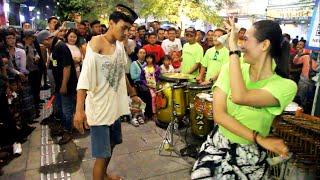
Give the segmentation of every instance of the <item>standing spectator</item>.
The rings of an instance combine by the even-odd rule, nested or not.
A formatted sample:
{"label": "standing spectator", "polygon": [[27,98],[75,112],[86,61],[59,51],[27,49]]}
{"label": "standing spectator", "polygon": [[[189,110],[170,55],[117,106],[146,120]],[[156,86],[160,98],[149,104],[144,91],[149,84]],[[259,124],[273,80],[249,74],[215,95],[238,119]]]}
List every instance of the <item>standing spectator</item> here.
{"label": "standing spectator", "polygon": [[146,34],[146,28],[143,24],[143,26],[139,26],[137,30],[138,30],[138,38],[136,44],[137,42],[137,47],[140,47],[138,48],[142,47],[147,44],[147,42],[145,38]]}
{"label": "standing spectator", "polygon": [[26,68],[26,54],[24,50],[20,48],[16,47],[16,34],[13,32],[7,32],[5,36],[6,51],[8,52],[10,58],[9,61],[9,70],[12,76],[19,75],[22,80],[26,79],[25,78],[25,74],[28,74],[28,70]]}
{"label": "standing spectator", "polygon": [[78,36],[79,41],[79,45],[82,45],[87,43],[87,39],[86,41],[87,35],[87,31],[86,24],[82,21],[83,22],[79,22],[81,23],[77,25],[77,29],[79,33],[79,38]]}
{"label": "standing spectator", "polygon": [[138,29],[134,26],[131,26],[129,30],[129,38],[133,40],[136,40],[137,30]]}
{"label": "standing spectator", "polygon": [[141,74],[143,70],[143,66],[144,68],[146,65],[145,59],[146,55],[146,53],[145,49],[141,48],[138,52],[138,59],[131,64],[130,71],[131,78],[133,81],[135,85],[138,95],[146,104],[145,115],[144,113],[145,118],[150,119],[152,119],[153,114],[152,109],[152,98],[149,89],[142,83]]}
{"label": "standing spectator", "polygon": [[166,39],[162,42],[161,46],[164,51],[166,55],[169,55],[174,51],[180,52],[181,55],[182,47],[180,39],[176,38],[176,29],[174,28],[169,28],[168,31],[168,39]]}
{"label": "standing spectator", "polygon": [[206,51],[214,46],[213,40],[214,32],[213,30],[209,30],[206,35],[205,38],[205,40],[203,44],[202,45],[204,52],[205,54],[206,52]]}
{"label": "standing spectator", "polygon": [[55,16],[51,16],[48,20],[48,24],[47,31],[48,29],[50,33],[55,33],[59,26],[59,21],[57,17]]}
{"label": "standing spectator", "polygon": [[67,131],[62,134],[62,139],[59,140],[59,144],[64,144],[68,142],[72,139],[70,133],[72,126],[72,119],[74,111],[76,90],[77,78],[75,68],[75,66],[73,62],[72,55],[67,45],[62,41],[57,38],[53,38],[49,31],[44,30],[39,33],[37,37],[39,42],[43,43],[47,48],[51,48],[52,56],[51,62],[54,79],[55,82],[56,108],[63,108],[57,112],[62,112],[62,122],[63,128]]}
{"label": "standing spectator", "polygon": [[157,40],[156,44],[161,45],[164,39],[165,39],[164,34],[165,34],[165,30],[161,28],[159,30],[158,28],[157,35]]}
{"label": "standing spectator", "polygon": [[141,73],[142,69],[145,65],[145,62],[146,50],[142,48],[138,51],[138,59],[132,63],[130,69],[130,73],[131,79],[132,79],[134,83],[140,82],[141,80]]}
{"label": "standing spectator", "polygon": [[204,38],[205,34],[206,33],[200,30],[197,30],[196,33],[196,41],[201,45],[202,45]]}
{"label": "standing spectator", "polygon": [[161,61],[160,61],[163,57],[165,55],[163,50],[161,46],[157,44],[156,43],[156,34],[154,33],[150,33],[148,37],[148,40],[149,44],[148,44],[143,47],[146,51],[147,54],[154,54],[154,55],[156,59],[156,64],[160,65],[161,63]]}
{"label": "standing spectator", "polygon": [[77,78],[78,78],[80,74],[81,64],[82,66],[83,55],[80,49],[79,44],[78,34],[79,34],[77,30],[75,29],[72,29],[68,30],[66,35],[65,37],[66,41],[66,45],[67,45],[71,53],[73,61],[75,65],[75,69],[77,74]]}
{"label": "standing spectator", "polygon": [[23,22],[21,26],[22,26],[22,31],[31,30],[32,28],[31,24],[28,22]]}
{"label": "standing spectator", "polygon": [[80,49],[82,54],[84,55],[82,56],[85,56],[87,43],[88,35],[89,32],[88,31],[86,27],[85,21],[82,21],[79,25],[78,23],[77,29],[79,33],[78,37],[79,41],[78,39]]}
{"label": "standing spectator", "polygon": [[161,23],[158,21],[154,21],[153,24],[153,29],[154,31],[152,32],[157,33],[158,31],[161,27]]}
{"label": "standing spectator", "polygon": [[66,31],[68,30],[63,27],[60,27],[57,31],[56,37],[62,41],[63,41],[65,42],[66,38],[65,40]]}
{"label": "standing spectator", "polygon": [[246,29],[244,28],[240,28],[240,29],[238,33],[238,47],[242,47],[242,44],[243,46],[245,39],[244,38],[245,32],[246,34]]}
{"label": "standing spectator", "polygon": [[101,24],[101,34],[105,34],[107,32],[107,28],[105,24]]}
{"label": "standing spectator", "polygon": [[[28,81],[31,87],[33,97],[35,106],[39,108],[40,98],[41,76],[40,70],[39,66],[40,56],[34,46],[35,36],[34,37],[34,32],[30,30],[25,30],[27,31],[24,31],[24,40],[26,55],[26,66],[29,73],[28,77]],[[37,110],[37,116],[39,116],[39,110]]]}
{"label": "standing spectator", "polygon": [[297,46],[297,55],[294,57],[293,62],[295,64],[302,64],[302,70],[300,76],[300,78],[298,84],[298,92],[297,94],[298,102],[303,108],[305,113],[306,113],[310,114],[312,109],[313,100],[315,92],[315,82],[311,79],[316,73],[313,72],[317,71],[317,64],[316,60],[312,60],[312,59],[309,53],[305,51],[303,47],[304,45],[304,40],[300,40]]}
{"label": "standing spectator", "polygon": [[96,36],[101,34],[102,33],[101,28],[101,26],[100,21],[96,20],[92,21],[90,24],[91,30],[91,34],[87,36],[90,37],[86,40],[89,42],[93,36]]}
{"label": "standing spectator", "polygon": [[182,59],[181,72],[183,73],[190,74],[195,78],[197,77],[199,73],[200,61],[202,60],[203,54],[203,49],[201,45],[196,41],[196,30],[192,27],[190,27],[186,29],[186,33],[187,43],[183,46],[182,55]]}
{"label": "standing spectator", "polygon": [[92,32],[92,36],[100,35],[102,33],[101,28],[101,26],[100,21],[96,20],[94,20],[94,21],[90,23],[90,25]]}

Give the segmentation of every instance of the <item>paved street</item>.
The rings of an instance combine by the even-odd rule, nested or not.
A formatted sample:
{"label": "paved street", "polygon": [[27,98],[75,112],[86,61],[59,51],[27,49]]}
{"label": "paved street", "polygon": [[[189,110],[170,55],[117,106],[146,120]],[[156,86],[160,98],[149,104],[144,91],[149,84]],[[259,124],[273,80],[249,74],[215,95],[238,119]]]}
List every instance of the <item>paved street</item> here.
{"label": "paved street", "polygon": [[[53,143],[55,140],[51,139],[48,126],[44,126],[37,123],[36,128],[29,137],[27,142],[23,143],[23,153],[20,157],[16,158],[3,168],[4,174],[0,179],[28,179],[32,180],[37,179],[73,179],[77,180],[86,179],[92,179],[92,169],[94,160],[91,156],[90,137],[88,133],[82,136],[78,135],[74,141],[62,146]],[[166,130],[157,127],[153,122],[149,122],[137,128],[126,122],[122,122],[123,139],[123,143],[115,148],[113,157],[110,165],[108,171],[121,176],[125,179],[189,179],[190,170],[194,161],[192,158],[186,158],[167,156],[160,156],[158,150]],[[177,150],[185,146],[181,141],[177,141],[177,136],[174,137],[177,142]],[[42,110],[42,118],[50,115],[50,110]],[[165,150],[162,154],[169,155]],[[47,95],[42,92],[42,97]]]}

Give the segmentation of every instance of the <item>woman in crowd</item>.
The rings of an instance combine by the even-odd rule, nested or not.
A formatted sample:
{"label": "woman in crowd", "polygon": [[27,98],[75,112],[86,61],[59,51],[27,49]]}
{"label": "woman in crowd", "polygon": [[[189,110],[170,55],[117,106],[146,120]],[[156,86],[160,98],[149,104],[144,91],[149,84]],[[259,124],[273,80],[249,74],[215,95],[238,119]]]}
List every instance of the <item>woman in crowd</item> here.
{"label": "woman in crowd", "polygon": [[78,36],[79,36],[78,30],[74,29],[69,29],[71,30],[68,30],[65,37],[66,41],[66,45],[67,45],[72,55],[73,60],[75,65],[77,76],[78,77],[79,77],[82,63],[83,58],[84,58],[82,53],[80,49]]}
{"label": "woman in crowd", "polygon": [[[145,113],[144,112],[145,119],[151,119],[153,115],[152,108],[152,98],[149,89],[142,83],[141,78],[141,74],[143,70],[143,68],[146,64],[145,60],[146,54],[146,53],[145,49],[141,48],[140,48],[137,55],[138,59],[131,64],[130,71],[130,75],[135,85],[138,95],[146,104]],[[138,118],[136,122],[135,119],[132,119],[131,123],[134,125],[138,123],[140,124],[143,123],[140,119],[140,123],[138,120],[139,120]]]}
{"label": "woman in crowd", "polygon": [[289,149],[282,139],[268,136],[273,120],[277,115],[281,114],[283,110],[293,99],[297,90],[296,84],[292,81],[286,78],[287,76],[284,70],[285,64],[282,60],[284,52],[282,52],[282,32],[279,24],[270,20],[264,20],[256,22],[246,33],[244,39],[244,43],[241,48],[244,54],[245,63],[241,64],[240,59],[240,51],[238,51],[236,33],[233,18],[229,18],[231,31],[229,39],[230,55],[230,63],[224,66],[221,71],[218,79],[213,88],[213,107],[214,121],[218,124],[208,136],[207,140],[203,144],[200,150],[199,157],[194,166],[191,176],[192,179],[212,178],[215,179],[261,179],[267,175],[268,166],[266,161],[267,155],[266,149],[284,157],[288,156]]}

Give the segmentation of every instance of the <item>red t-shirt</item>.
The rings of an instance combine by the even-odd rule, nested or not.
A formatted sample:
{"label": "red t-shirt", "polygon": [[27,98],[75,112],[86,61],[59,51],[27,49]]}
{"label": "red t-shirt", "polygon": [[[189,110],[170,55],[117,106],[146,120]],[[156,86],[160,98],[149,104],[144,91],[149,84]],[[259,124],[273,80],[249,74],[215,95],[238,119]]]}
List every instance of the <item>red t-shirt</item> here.
{"label": "red t-shirt", "polygon": [[142,47],[145,49],[147,54],[154,54],[156,59],[156,63],[158,64],[162,57],[164,57],[165,54],[161,46],[156,44],[152,45],[148,44]]}

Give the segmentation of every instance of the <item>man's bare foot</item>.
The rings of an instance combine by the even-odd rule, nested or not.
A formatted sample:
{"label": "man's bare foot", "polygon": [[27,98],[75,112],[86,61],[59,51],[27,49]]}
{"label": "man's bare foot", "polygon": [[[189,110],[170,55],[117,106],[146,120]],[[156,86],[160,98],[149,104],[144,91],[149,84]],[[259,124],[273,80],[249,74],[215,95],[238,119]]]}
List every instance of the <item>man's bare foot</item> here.
{"label": "man's bare foot", "polygon": [[111,174],[106,174],[105,178],[106,176],[106,180],[123,180],[123,178],[119,176]]}

